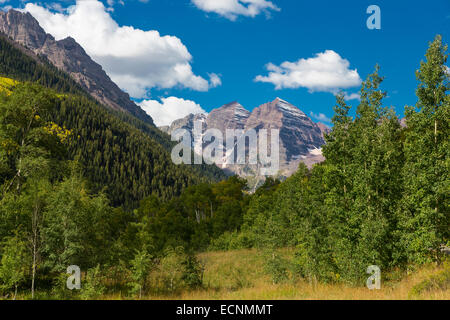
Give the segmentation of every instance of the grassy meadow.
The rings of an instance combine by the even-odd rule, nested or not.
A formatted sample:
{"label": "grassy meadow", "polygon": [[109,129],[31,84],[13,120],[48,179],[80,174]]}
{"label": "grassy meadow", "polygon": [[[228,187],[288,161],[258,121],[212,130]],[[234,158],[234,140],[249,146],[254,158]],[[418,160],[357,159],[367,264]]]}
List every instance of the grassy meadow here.
{"label": "grassy meadow", "polygon": [[[265,270],[264,263],[264,256],[255,249],[249,250],[239,250],[224,252],[212,252],[202,253],[197,256],[204,266],[203,289],[182,291],[172,295],[160,295],[156,294],[143,297],[143,299],[156,300],[178,299],[183,300],[406,300],[410,299],[427,300],[450,300],[450,266],[448,262],[440,266],[428,265],[408,274],[402,273],[391,273],[387,276],[389,280],[383,279],[381,290],[370,290],[365,287],[353,287],[340,284],[325,284],[302,279],[288,280],[282,283],[275,284]],[[293,249],[282,249],[279,254],[286,257],[293,256]],[[130,297],[112,296],[103,296],[103,299],[126,299]]]}

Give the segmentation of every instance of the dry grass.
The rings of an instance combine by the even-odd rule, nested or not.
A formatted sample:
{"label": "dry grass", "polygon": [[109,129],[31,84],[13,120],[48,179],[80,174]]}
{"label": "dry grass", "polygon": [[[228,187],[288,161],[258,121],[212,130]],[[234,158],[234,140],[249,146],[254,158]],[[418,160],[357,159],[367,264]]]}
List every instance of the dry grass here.
{"label": "dry grass", "polygon": [[[176,296],[157,296],[147,297],[148,299],[215,300],[335,300],[398,300],[415,299],[450,300],[450,289],[433,289],[415,294],[411,294],[414,286],[444,271],[444,267],[428,266],[398,281],[387,282],[382,284],[381,290],[371,291],[364,287],[351,287],[343,285],[312,283],[304,281],[274,285],[264,271],[264,264],[262,256],[256,250],[240,250],[227,252],[213,252],[200,254],[199,258],[205,265],[204,281],[206,289],[194,291],[186,291]],[[290,254],[292,249],[283,249],[282,254]]]}

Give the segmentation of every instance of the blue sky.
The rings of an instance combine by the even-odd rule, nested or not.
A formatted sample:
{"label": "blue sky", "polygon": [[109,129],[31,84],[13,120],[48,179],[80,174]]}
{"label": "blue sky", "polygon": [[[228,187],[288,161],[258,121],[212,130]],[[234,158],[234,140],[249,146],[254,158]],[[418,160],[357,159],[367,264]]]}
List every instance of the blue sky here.
{"label": "blue sky", "polygon": [[[350,64],[344,67],[342,83],[347,94],[357,93],[359,89],[351,75],[357,70],[357,75],[364,80],[377,63],[381,65],[381,73],[386,77],[383,88],[389,92],[384,104],[395,106],[398,113],[403,114],[404,105],[412,105],[416,103],[415,90],[416,86],[415,73],[430,41],[438,34],[442,34],[445,42],[450,42],[450,0],[415,1],[397,0],[355,0],[335,1],[251,0],[257,4],[250,8],[244,3],[234,9],[208,7],[208,0],[137,0],[113,1],[104,1],[104,11],[120,26],[130,26],[143,31],[158,30],[160,38],[169,35],[178,38],[176,46],[185,48],[166,53],[169,61],[175,55],[174,61],[188,67],[181,76],[178,72],[176,81],[170,75],[174,69],[169,65],[159,71],[140,74],[137,79],[145,79],[145,88],[131,89],[137,80],[121,74],[118,65],[128,66],[126,58],[113,59],[114,53],[122,50],[116,45],[108,55],[77,33],[58,23],[50,23],[44,29],[62,36],[76,34],[74,38],[82,44],[93,47],[87,50],[96,61],[113,69],[113,79],[140,101],[144,99],[150,101],[145,108],[159,108],[156,116],[165,111],[161,98],[177,97],[168,108],[191,109],[194,103],[207,112],[235,99],[250,110],[279,96],[302,109],[307,114],[324,114],[323,119],[333,117],[334,93],[339,85],[308,84],[306,80],[292,83],[285,77],[280,90],[272,83],[254,81],[257,76],[266,77],[269,72],[266,67],[268,63],[273,63],[275,72],[286,72],[286,65],[280,70],[280,65],[285,62],[297,63],[301,59],[318,58],[317,54],[334,52],[341,60],[336,61],[342,66],[346,59]],[[52,13],[75,4],[75,1],[7,1],[3,4],[22,9],[27,2],[50,8]],[[165,58],[158,56],[154,58],[143,49],[142,57],[128,52],[125,56],[134,60],[132,68],[136,68],[136,75],[140,71],[136,64],[142,59],[142,68],[158,69],[161,63],[153,60]],[[381,30],[369,30],[365,24],[370,15],[366,13],[367,6],[377,4],[381,10]],[[43,24],[50,18],[43,13],[38,20]],[[305,60],[306,67],[313,64],[321,60]],[[136,41],[142,43],[146,38],[139,38],[136,31]],[[349,100],[352,105],[356,106],[359,100]],[[151,76],[158,80],[146,82]],[[185,108],[186,100],[193,103]],[[71,14],[63,11],[62,16]],[[108,30],[103,37],[108,38]]]}

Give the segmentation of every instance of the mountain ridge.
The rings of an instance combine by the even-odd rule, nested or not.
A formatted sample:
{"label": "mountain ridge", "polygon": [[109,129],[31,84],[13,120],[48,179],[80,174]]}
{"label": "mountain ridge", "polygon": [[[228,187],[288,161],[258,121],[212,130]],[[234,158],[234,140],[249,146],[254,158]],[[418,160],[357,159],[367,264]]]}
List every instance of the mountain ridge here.
{"label": "mountain ridge", "polygon": [[[204,129],[219,129],[225,137],[226,129],[240,129],[246,131],[253,129],[257,131],[264,129],[268,130],[275,129],[280,130],[280,176],[285,177],[292,175],[297,169],[299,164],[303,162],[309,167],[324,160],[320,150],[321,146],[325,144],[324,135],[332,129],[324,124],[313,122],[305,113],[295,106],[280,98],[261,105],[251,112],[244,108],[239,102],[235,101],[225,104],[218,108],[214,109],[207,115],[201,114],[196,115],[192,114],[175,121],[169,126],[159,128],[169,134],[178,129],[185,129],[192,132],[194,121],[200,119],[205,122]],[[229,173],[244,176],[252,175],[257,176],[258,167],[235,165],[223,165],[219,167]],[[249,151],[246,146],[247,154]]]}
{"label": "mountain ridge", "polygon": [[36,19],[29,13],[25,13],[11,9],[6,12],[0,12],[0,31],[13,40],[39,56],[43,56],[59,69],[68,73],[73,79],[99,102],[115,110],[125,111],[148,123],[153,124],[153,119],[131,100],[129,95],[121,90],[110,78],[99,64],[92,60],[82,47],[71,37],[56,41],[53,36],[45,32]]}

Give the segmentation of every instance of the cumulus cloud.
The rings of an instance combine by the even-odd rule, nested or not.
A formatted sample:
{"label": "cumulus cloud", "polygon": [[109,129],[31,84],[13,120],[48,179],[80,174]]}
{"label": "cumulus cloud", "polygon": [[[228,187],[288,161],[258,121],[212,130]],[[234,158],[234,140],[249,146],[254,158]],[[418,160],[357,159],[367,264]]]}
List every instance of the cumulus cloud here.
{"label": "cumulus cloud", "polygon": [[331,119],[324,114],[322,113],[316,114],[311,111],[310,113],[311,117],[319,121],[325,122],[327,123],[331,123],[332,121]]}
{"label": "cumulus cloud", "polygon": [[360,100],[361,98],[359,93],[355,93],[347,94],[349,93],[344,93],[344,99],[347,100]]}
{"label": "cumulus cloud", "polygon": [[288,88],[296,89],[301,87],[306,88],[311,92],[330,92],[335,94],[342,89],[358,86],[361,84],[361,79],[356,69],[353,70],[349,69],[350,64],[348,60],[342,58],[339,54],[332,50],[326,50],[325,52],[316,54],[314,58],[302,59],[295,62],[284,62],[279,66],[270,63],[265,67],[270,73],[266,76],[259,75],[254,80],[260,82],[273,83],[277,90]]}
{"label": "cumulus cloud", "polygon": [[161,126],[170,125],[174,121],[178,119],[182,118],[190,114],[197,114],[202,113],[206,114],[206,111],[198,104],[194,102],[189,100],[185,100],[181,98],[173,97],[169,97],[167,98],[162,98],[161,102],[156,100],[145,100],[139,103],[140,107],[145,111],[152,117],[154,121],[157,126]]}
{"label": "cumulus cloud", "polygon": [[176,87],[187,88],[198,91],[206,91],[210,88],[218,85],[217,79],[212,79],[211,83],[203,77],[194,74],[191,64],[192,56],[180,39],[174,36],[161,36],[157,30],[145,31],[129,26],[120,26],[114,21],[101,1],[93,0],[77,0],[75,5],[70,7],[63,13],[53,12],[37,4],[27,3],[24,10],[32,14],[44,29],[58,40],[71,36],[80,43],[89,55],[104,68],[113,81],[135,98],[145,98],[149,96],[148,91],[152,88],[166,89]]}
{"label": "cumulus cloud", "polygon": [[192,0],[192,3],[198,8],[206,12],[213,12],[233,21],[240,15],[253,18],[261,13],[266,13],[266,15],[270,15],[270,11],[281,11],[275,4],[270,1],[264,0]]}

